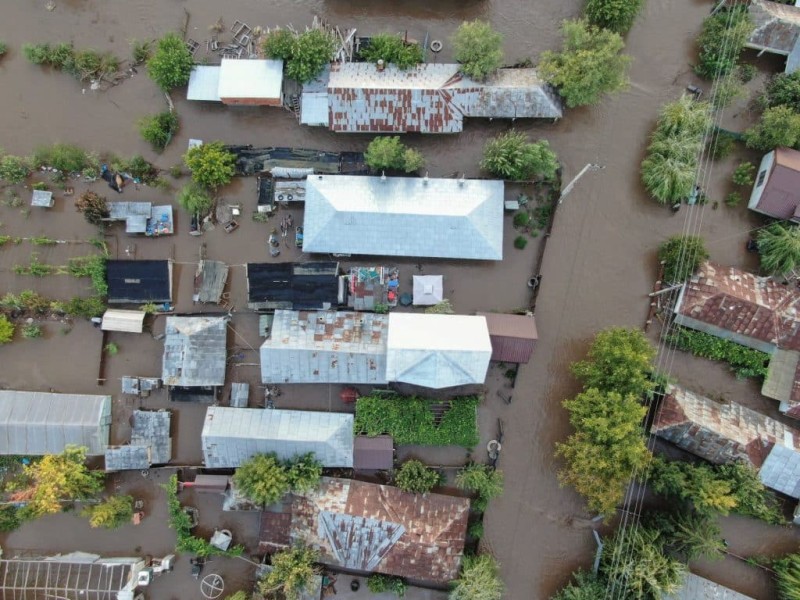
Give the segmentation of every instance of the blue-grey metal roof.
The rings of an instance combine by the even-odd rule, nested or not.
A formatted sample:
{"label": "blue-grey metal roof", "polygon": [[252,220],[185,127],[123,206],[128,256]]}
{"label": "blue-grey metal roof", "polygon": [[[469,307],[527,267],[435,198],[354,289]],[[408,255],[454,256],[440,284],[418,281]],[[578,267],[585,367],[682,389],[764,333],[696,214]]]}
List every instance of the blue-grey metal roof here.
{"label": "blue-grey metal roof", "polygon": [[53,206],[53,197],[51,191],[37,190],[32,191],[32,198],[31,205],[35,207],[43,207],[48,208]]}
{"label": "blue-grey metal roof", "polygon": [[503,207],[504,185],[502,181],[350,176],[342,175],[315,175],[308,178],[305,203],[303,252],[385,256],[428,257],[488,260],[501,260],[503,256]]}
{"label": "blue-grey metal roof", "polygon": [[698,576],[691,573],[687,573],[683,584],[679,591],[671,595],[663,594],[662,600],[754,600],[753,598],[734,591],[728,588],[704,578]]}
{"label": "blue-grey metal roof", "polygon": [[87,455],[102,455],[108,444],[111,421],[111,396],[67,394],[22,391],[0,390],[0,455],[40,455],[61,453],[67,445],[87,447]]}
{"label": "blue-grey metal roof", "polygon": [[226,360],[227,317],[185,317],[169,316],[166,321],[163,362],[162,379],[165,385],[191,387],[224,385],[225,380]]}
{"label": "blue-grey metal roof", "polygon": [[800,499],[800,452],[788,447],[776,444],[772,449],[760,469],[759,476],[762,483],[768,487],[796,499]]}
{"label": "blue-grey metal roof", "polygon": [[364,383],[381,384],[386,383],[386,348],[388,316],[369,313],[327,311],[298,311],[276,310],[270,336],[261,347],[261,370],[263,383]]}
{"label": "blue-grey metal roof", "polygon": [[221,66],[209,66],[197,65],[193,69],[190,75],[187,91],[187,100],[206,101],[213,101],[220,102],[219,87]]}
{"label": "blue-grey metal roof", "polygon": [[246,408],[248,404],[249,396],[249,383],[231,383],[230,402],[231,407]]}
{"label": "blue-grey metal roof", "polygon": [[172,441],[170,435],[171,414],[168,410],[148,411],[137,411],[132,412],[133,425],[129,445],[107,448],[105,455],[105,467],[107,471],[145,469],[154,464],[165,464],[170,461],[172,452]]}
{"label": "blue-grey metal roof", "polygon": [[105,452],[105,471],[135,470],[148,469],[151,464],[149,447],[143,446],[138,446],[126,445],[107,448]]}
{"label": "blue-grey metal roof", "polygon": [[271,409],[253,409],[210,406],[207,411],[201,437],[205,464],[209,468],[233,468],[257,454],[275,452],[280,459],[287,460],[297,455],[312,452],[325,467],[353,467],[353,430],[354,418],[352,414]]}

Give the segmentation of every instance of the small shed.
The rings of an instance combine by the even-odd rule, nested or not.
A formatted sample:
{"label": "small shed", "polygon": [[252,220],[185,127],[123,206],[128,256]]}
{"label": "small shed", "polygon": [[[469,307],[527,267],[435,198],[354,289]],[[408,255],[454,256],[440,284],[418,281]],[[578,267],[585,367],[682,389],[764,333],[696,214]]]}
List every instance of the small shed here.
{"label": "small shed", "polygon": [[249,394],[249,383],[231,383],[230,402],[230,407],[245,408],[248,406]]}
{"label": "small shed", "polygon": [[492,346],[492,361],[506,362],[520,364],[527,364],[535,348],[538,334],[535,320],[533,316],[495,313],[478,313],[486,318],[490,338]]}
{"label": "small shed", "polygon": [[172,450],[172,442],[170,433],[171,419],[171,414],[168,410],[148,411],[137,411],[132,414],[133,425],[129,445],[110,447],[105,451],[105,467],[107,471],[133,470],[146,469],[155,464],[166,464],[171,460]]}
{"label": "small shed", "polygon": [[393,468],[394,460],[394,447],[393,438],[388,435],[382,435],[371,437],[360,435],[354,438],[353,468],[357,471],[389,470]]}
{"label": "small shed", "polygon": [[760,480],[765,486],[796,499],[800,499],[800,452],[777,443],[772,449],[761,467],[759,474]]}
{"label": "small shed", "polygon": [[223,59],[219,68],[218,96],[224,104],[233,105],[255,105],[282,106],[283,60],[245,59]]}
{"label": "small shed", "polygon": [[172,301],[172,260],[109,260],[106,262],[108,289],[108,303],[113,304],[140,304],[152,302],[157,303],[166,303]]}
{"label": "small shed", "polygon": [[221,102],[219,94],[220,66],[214,65],[197,65],[193,69],[190,75],[187,91],[187,100]]}
{"label": "small shed", "polygon": [[221,299],[227,279],[229,271],[228,265],[219,261],[200,260],[195,277],[195,294],[193,299],[195,302],[219,304]]}
{"label": "small shed", "polygon": [[144,311],[137,310],[109,309],[103,314],[101,328],[104,331],[126,332],[133,333],[142,333],[145,315]]}
{"label": "small shed", "polygon": [[428,306],[437,304],[443,300],[443,275],[415,275],[413,278],[413,304],[420,306]]}
{"label": "small shed", "polygon": [[191,484],[190,487],[199,492],[207,492],[224,493],[228,486],[229,482],[229,477],[226,475],[220,475],[198,474],[195,479]]}
{"label": "small shed", "polygon": [[32,197],[31,206],[36,207],[46,208],[50,208],[54,206],[54,201],[52,192],[48,191],[40,190],[33,190]]}

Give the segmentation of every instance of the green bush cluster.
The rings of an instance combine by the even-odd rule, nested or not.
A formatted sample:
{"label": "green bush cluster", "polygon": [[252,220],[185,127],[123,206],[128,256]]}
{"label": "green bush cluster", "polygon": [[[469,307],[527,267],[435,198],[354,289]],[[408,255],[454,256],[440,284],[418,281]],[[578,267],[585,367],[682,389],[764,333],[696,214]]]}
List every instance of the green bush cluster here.
{"label": "green bush cluster", "polygon": [[48,166],[65,173],[79,173],[88,168],[96,168],[98,172],[100,167],[99,158],[95,155],[88,153],[80,147],[71,144],[55,143],[49,146],[42,146],[37,148],[34,152],[32,159],[32,168],[39,168],[43,166]]}
{"label": "green bush cluster", "polygon": [[0,175],[0,179],[12,184],[18,184],[24,182],[30,174],[31,171],[30,162],[27,158],[4,154],[0,150]]}
{"label": "green bush cluster", "polygon": [[[157,41],[155,50],[147,61],[147,67],[149,76],[163,91],[167,92],[173,89],[187,84],[194,66],[193,58],[180,35],[170,32]],[[145,52],[139,52],[137,58],[143,58]]]}
{"label": "green bush cluster", "polygon": [[502,48],[503,36],[492,28],[489,22],[478,20],[462,23],[452,38],[455,60],[461,64],[461,71],[467,76],[478,80],[482,80],[502,66],[504,58]]}
{"label": "green bush cluster", "polygon": [[366,47],[361,49],[360,54],[361,58],[369,62],[376,63],[381,59],[387,64],[393,64],[404,70],[422,62],[423,58],[423,52],[421,46],[416,43],[407,43],[397,35],[386,33],[382,33],[372,37]]}
{"label": "green bush cluster", "polygon": [[667,337],[668,343],[674,344],[679,349],[703,358],[728,363],[737,378],[765,378],[768,370],[769,354],[699,331],[679,327]]}
{"label": "green bush cluster", "polygon": [[522,250],[526,247],[528,242],[528,238],[522,235],[518,235],[514,240],[513,244],[516,249]]}
{"label": "green bush cluster", "polygon": [[371,170],[375,172],[386,170],[401,170],[407,173],[415,172],[424,166],[425,160],[421,153],[404,145],[401,141],[399,136],[385,136],[373,138],[365,152],[365,161]]}
{"label": "green bush cluster", "polygon": [[708,142],[707,147],[710,157],[714,160],[721,160],[731,155],[735,148],[735,143],[740,138],[736,135],[723,131],[718,131]]}
{"label": "green bush cluster", "polygon": [[402,578],[380,574],[372,574],[367,581],[367,586],[370,592],[374,594],[387,593],[394,593],[400,598],[404,597],[406,590],[406,586]]}
{"label": "green bush cluster", "polygon": [[658,260],[664,262],[664,280],[669,283],[676,283],[684,281],[693,274],[702,263],[710,257],[705,247],[703,238],[696,236],[673,236],[659,246],[658,253]]}
{"label": "green bush cluster", "polygon": [[107,258],[102,255],[92,255],[88,256],[71,258],[68,262],[67,268],[68,274],[74,277],[90,277],[92,282],[92,288],[96,295],[101,296],[106,296],[108,292],[106,264]]}
{"label": "green bush cluster", "polygon": [[704,20],[702,31],[697,41],[700,50],[698,63],[695,67],[695,72],[700,76],[706,79],[712,80],[720,76],[724,76],[734,71],[737,65],[741,53],[754,27],[745,5],[739,5],[731,8],[718,11]]}
{"label": "green bush cluster", "polygon": [[412,459],[405,461],[398,471],[395,477],[395,483],[398,488],[404,491],[414,493],[425,494],[435,487],[441,484],[442,480],[441,474],[435,470],[427,466],[419,460]]}
{"label": "green bush cluster", "polygon": [[734,171],[732,177],[733,183],[740,186],[749,186],[753,184],[754,180],[754,175],[755,167],[752,163],[745,161],[739,164]]}
{"label": "green bush cluster", "polygon": [[158,151],[163,151],[170,142],[175,133],[178,131],[179,121],[177,114],[170,111],[165,111],[155,115],[143,118],[139,123],[139,132],[143,139],[151,144],[154,149]]}
{"label": "green bush cluster", "polygon": [[273,453],[267,454],[257,454],[240,465],[233,477],[233,481],[244,496],[256,503],[262,505],[272,504],[291,491],[297,493],[305,493],[313,489],[318,485],[322,472],[322,464],[318,461],[313,453],[298,455],[287,461],[282,461]]}
{"label": "green bush cluster", "polygon": [[22,48],[23,53],[28,60],[34,64],[53,67],[71,75],[82,81],[90,79],[95,79],[117,72],[121,61],[110,52],[101,52],[91,49],[75,49],[71,43],[61,43],[53,45],[45,43],[43,44],[25,44]]}
{"label": "green bush cluster", "polygon": [[800,113],[798,106],[781,105],[765,109],[759,122],[744,133],[745,142],[748,147],[764,152],[768,152],[778,147],[800,148]]}
{"label": "green bush cluster", "polygon": [[43,333],[41,325],[34,323],[30,323],[22,326],[22,334],[23,338],[28,339],[35,339],[41,337]]}
{"label": "green bush cluster", "polygon": [[631,27],[643,4],[643,0],[588,0],[585,7],[585,13],[590,23],[597,26],[605,28],[620,34],[626,33]]}
{"label": "green bush cluster", "polygon": [[[471,449],[478,443],[479,439],[476,414],[479,398],[475,397],[461,397],[442,402],[417,397],[385,396],[366,396],[358,399],[356,403],[355,432],[372,436],[387,434],[392,436],[396,444],[427,445],[456,445]],[[436,423],[433,407],[440,404],[448,406],[440,422]]]}
{"label": "green bush cluster", "polygon": [[456,473],[455,482],[456,486],[460,489],[476,494],[477,498],[472,503],[472,508],[480,512],[484,512],[488,506],[490,500],[501,495],[504,488],[504,479],[503,472],[488,465],[477,463],[470,463]]}
{"label": "green bush cluster", "polygon": [[800,554],[797,553],[786,556],[778,560],[774,561],[772,566],[776,577],[776,586],[780,595],[780,600],[800,600]]}
{"label": "green bush cluster", "polygon": [[509,180],[519,181],[542,180],[546,181],[554,179],[559,166],[557,155],[550,148],[549,143],[545,140],[531,143],[523,132],[510,131],[491,140],[485,145],[481,167],[493,175]]}
{"label": "green bush cluster", "polygon": [[86,507],[82,512],[83,516],[87,517],[92,528],[116,529],[131,522],[133,515],[133,510],[134,500],[132,496],[126,495],[110,496],[100,503]]}
{"label": "green bush cluster", "polygon": [[690,195],[694,187],[698,161],[703,145],[704,135],[711,122],[709,103],[696,101],[685,95],[680,99],[664,106],[641,168],[642,180],[649,193],[661,204],[680,202]]}
{"label": "green bush cluster", "polygon": [[278,29],[269,34],[266,38],[262,47],[265,55],[271,58],[284,60],[284,66],[287,77],[301,83],[306,83],[318,76],[332,59],[335,48],[334,38],[327,32],[320,29],[315,29],[296,34],[288,30]]}
{"label": "green bush cluster", "polygon": [[756,237],[760,260],[762,269],[773,275],[782,276],[789,276],[794,273],[800,264],[800,228],[795,225],[780,223],[773,223],[766,227],[759,230]]}
{"label": "green bush cluster", "polygon": [[206,189],[214,190],[229,183],[235,174],[235,165],[236,159],[235,155],[228,151],[222,142],[216,141],[191,148],[184,156],[185,163],[191,172],[193,181]]}
{"label": "green bush cluster", "polygon": [[15,325],[10,321],[6,315],[0,315],[0,344],[10,343],[13,339],[15,331]]}

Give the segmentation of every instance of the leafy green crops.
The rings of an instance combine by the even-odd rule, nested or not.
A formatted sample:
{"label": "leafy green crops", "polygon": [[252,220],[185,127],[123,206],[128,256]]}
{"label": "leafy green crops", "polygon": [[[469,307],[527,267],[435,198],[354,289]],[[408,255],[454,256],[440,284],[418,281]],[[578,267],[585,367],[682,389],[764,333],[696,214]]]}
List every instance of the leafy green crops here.
{"label": "leafy green crops", "polygon": [[702,332],[679,327],[675,332],[668,337],[668,341],[675,344],[678,349],[690,352],[696,356],[718,361],[727,362],[738,378],[745,378],[749,377],[760,378],[765,378],[768,370],[769,354]]}

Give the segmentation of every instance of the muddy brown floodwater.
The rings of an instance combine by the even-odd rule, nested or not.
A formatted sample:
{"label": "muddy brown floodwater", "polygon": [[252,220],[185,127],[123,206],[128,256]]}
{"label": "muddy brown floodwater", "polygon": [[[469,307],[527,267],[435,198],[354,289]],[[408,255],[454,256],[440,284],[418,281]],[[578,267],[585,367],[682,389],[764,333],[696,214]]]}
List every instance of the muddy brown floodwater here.
{"label": "muddy brown floodwater", "polygon": [[[693,40],[711,3],[699,0],[650,0],[626,40],[633,61],[630,88],[593,109],[569,111],[559,124],[518,123],[518,128],[549,140],[563,162],[567,181],[589,162],[604,164],[605,170],[588,174],[561,205],[542,269],[542,287],[536,310],[541,335],[533,363],[521,369],[512,405],[490,394],[480,412],[483,439],[491,438],[498,415],[507,424],[500,465],[506,473],[506,492],[488,510],[486,543],[499,557],[510,600],[545,599],[565,583],[572,569],[589,566],[595,548],[581,498],[557,484],[553,446],[570,432],[560,401],[578,390],[566,367],[582,355],[595,331],[613,325],[642,326],[655,273],[655,248],[661,240],[681,230],[688,208],[675,215],[648,200],[639,182],[638,166],[660,105],[678,97],[687,83],[701,84],[692,77]],[[128,56],[130,40],[153,38],[183,25],[185,8],[191,14],[188,35],[200,42],[221,15],[229,26],[236,19],[255,25],[307,24],[315,13],[338,25],[356,27],[364,34],[407,30],[410,37],[446,40],[463,19],[485,18],[503,33],[510,63],[559,45],[558,23],[579,14],[582,0],[400,0],[388,3],[371,0],[257,1],[55,0],[55,11],[47,11],[44,0],[5,2],[0,7],[0,36],[11,48],[0,64],[0,146],[15,154],[26,154],[39,144],[61,141],[120,155],[140,153],[164,169],[178,163],[190,137],[238,144],[285,145],[333,150],[363,150],[370,137],[300,127],[292,115],[280,109],[236,108],[189,103],[173,93],[182,128],[164,155],[154,155],[134,130],[137,119],[163,109],[164,100],[144,72],[106,92],[92,92],[64,75],[29,65],[20,53],[22,43],[66,40]],[[120,353],[109,361],[107,388],[95,387],[100,344],[96,330],[81,322],[67,333],[63,325],[51,323],[44,341],[19,341],[0,350],[0,383],[12,387],[115,394],[115,414],[126,414],[134,404],[119,397],[117,378],[124,374],[157,374],[160,369],[160,345],[149,336],[119,339]],[[189,310],[192,276],[201,241],[207,244],[209,257],[234,264],[267,259],[264,228],[246,219],[231,237],[216,229],[198,240],[187,235],[186,216],[178,211],[177,236],[152,241],[111,238],[112,253],[142,258],[173,257],[177,263],[178,309]],[[90,533],[74,516],[57,514],[2,538],[6,551],[74,549],[74,539],[84,540],[82,550],[121,554],[137,551],[161,555],[172,547],[171,532],[163,527],[162,491],[150,488],[156,510],[141,528],[121,535]],[[512,309],[526,304],[535,247],[518,254],[507,242],[504,263],[484,266],[425,263],[427,272],[445,271],[457,311]],[[476,175],[483,141],[508,127],[507,123],[469,122],[462,134],[451,136],[408,136],[404,140],[427,155],[430,176]],[[761,224],[745,208],[704,210],[703,229],[713,259],[726,264],[756,267],[743,249],[748,230]],[[95,234],[63,200],[53,212],[24,215],[17,209],[0,207],[3,235],[45,235],[67,240],[87,240]],[[734,381],[721,367],[677,356],[672,373],[689,386],[775,412],[751,383]],[[798,549],[796,530],[762,526],[741,518],[724,519],[725,535],[736,555],[775,554]],[[760,600],[776,597],[767,574],[730,557],[723,562],[694,564],[697,571]],[[257,383],[255,316],[237,312],[229,342],[237,355],[228,377]],[[1,257],[2,291],[34,288],[57,298],[74,294],[76,283],[62,280],[22,281],[9,270],[30,252],[24,245]],[[199,434],[204,406],[179,406],[176,460],[192,462],[200,457]],[[335,391],[298,386],[281,398],[285,405],[342,410]],[[192,597],[183,559],[178,583],[159,582],[149,593],[155,599]],[[252,208],[256,198],[253,178],[240,180],[225,190],[225,198]],[[723,199],[735,157],[715,165],[709,189],[712,199]],[[751,118],[743,101],[728,111],[723,125],[740,131]],[[164,190],[126,190],[121,199],[172,200]],[[244,270],[235,266],[231,276],[231,295],[239,307],[244,296]],[[41,249],[41,260],[62,261],[83,247]],[[254,525],[243,516],[229,523],[249,542]],[[758,59],[763,73],[783,68],[775,61]],[[230,570],[233,581],[247,581],[239,564]],[[115,427],[114,436],[121,440],[127,432],[124,419]],[[443,454],[436,457],[443,465],[463,457]],[[451,59],[448,43],[436,60]],[[156,397],[144,405],[159,406],[164,399]],[[127,482],[146,494],[142,482]],[[414,261],[403,263],[408,276]]]}

